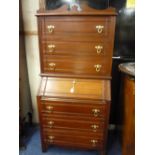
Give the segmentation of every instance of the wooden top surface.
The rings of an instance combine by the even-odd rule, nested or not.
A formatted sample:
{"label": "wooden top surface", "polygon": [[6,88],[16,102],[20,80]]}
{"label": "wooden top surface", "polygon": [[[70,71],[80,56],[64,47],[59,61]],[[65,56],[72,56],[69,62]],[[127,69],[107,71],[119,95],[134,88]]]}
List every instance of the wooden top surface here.
{"label": "wooden top surface", "polygon": [[53,10],[49,10],[39,9],[37,12],[36,16],[43,16],[47,15],[45,16],[58,15],[105,15],[110,16],[115,15],[113,16],[117,15],[115,8],[109,8],[101,10],[94,9],[85,4],[80,5],[80,6],[82,10],[83,11],[77,11],[77,9],[75,8],[71,10],[68,10],[68,6],[66,4],[61,7],[57,9]]}

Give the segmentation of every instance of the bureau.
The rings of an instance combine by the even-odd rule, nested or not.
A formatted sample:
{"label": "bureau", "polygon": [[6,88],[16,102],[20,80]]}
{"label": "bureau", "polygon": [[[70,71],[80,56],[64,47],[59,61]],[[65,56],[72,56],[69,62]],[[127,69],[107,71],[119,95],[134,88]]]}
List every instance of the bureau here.
{"label": "bureau", "polygon": [[111,70],[113,49],[116,11],[112,7],[104,10],[98,10],[91,8],[85,3],[81,3],[80,6],[81,10],[79,12],[76,6],[68,10],[68,6],[64,5],[59,8],[52,10],[46,10],[42,0],[40,10],[37,11],[39,39],[41,76],[42,78],[37,97],[39,115],[42,150],[43,152],[47,150],[49,146],[56,145],[62,147],[96,150],[102,155],[105,153],[106,142],[111,98],[110,93],[111,95]]}

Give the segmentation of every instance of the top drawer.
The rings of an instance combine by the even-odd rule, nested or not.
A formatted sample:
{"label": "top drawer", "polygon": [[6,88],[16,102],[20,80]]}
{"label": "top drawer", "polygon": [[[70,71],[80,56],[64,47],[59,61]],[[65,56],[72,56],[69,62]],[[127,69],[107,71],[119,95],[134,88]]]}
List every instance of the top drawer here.
{"label": "top drawer", "polygon": [[109,32],[110,31],[109,27],[110,23],[110,19],[106,17],[90,17],[92,18],[86,17],[63,17],[65,18],[58,17],[60,18],[52,17],[46,17],[45,20],[43,32],[43,36],[46,38],[53,40],[70,41],[91,41],[100,40],[104,38],[108,38]]}

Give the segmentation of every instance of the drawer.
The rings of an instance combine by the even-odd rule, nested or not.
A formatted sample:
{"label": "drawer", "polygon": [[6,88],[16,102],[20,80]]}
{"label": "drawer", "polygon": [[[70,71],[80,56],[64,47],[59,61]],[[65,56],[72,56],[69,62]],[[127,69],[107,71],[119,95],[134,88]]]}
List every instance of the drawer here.
{"label": "drawer", "polygon": [[[89,19],[87,18],[83,18],[83,19],[71,17],[71,18],[67,19],[69,18],[60,19],[62,18],[45,18],[45,23],[43,32],[43,36],[49,38],[47,39],[55,40],[78,41],[92,41],[93,38],[90,37],[94,37],[94,40],[98,38],[99,40],[104,37],[107,37],[109,33],[110,29],[109,28],[110,21],[106,18],[98,18],[98,20],[97,20],[94,18]],[[72,20],[73,19],[75,20]]]}
{"label": "drawer", "polygon": [[86,17],[70,17],[58,18],[48,17],[50,18],[45,18],[45,21],[43,26],[44,28],[42,32],[42,38],[43,40],[60,41],[71,41],[69,42],[76,41],[104,41],[105,37],[107,39],[109,39],[110,33],[111,18],[101,17],[90,17],[92,18]]}
{"label": "drawer", "polygon": [[92,17],[92,21],[79,21],[81,22],[75,21],[68,21],[65,19],[61,20],[61,19],[56,21],[51,18],[45,18],[45,25],[44,34],[48,35],[57,34],[58,32],[65,33],[65,32],[70,33],[93,33],[100,34],[106,36],[108,35],[108,25],[110,23],[102,19],[98,21],[93,21],[93,19]]}
{"label": "drawer", "polygon": [[74,135],[74,136],[64,134],[62,135],[58,134],[54,134],[46,133],[46,135],[45,135],[43,140],[45,140],[43,141],[49,144],[55,145],[56,143],[56,145],[69,146],[78,147],[76,146],[87,148],[101,148],[103,147],[103,143],[104,141],[102,139],[94,137],[83,137],[78,135]]}
{"label": "drawer", "polygon": [[55,112],[55,113],[47,111],[48,110],[43,110],[40,114],[42,118],[49,118],[58,119],[62,119],[62,118],[67,120],[71,120],[75,121],[73,120],[82,121],[80,120],[84,121],[93,122],[101,123],[105,122],[104,123],[106,122],[108,117],[107,116],[109,109],[106,107],[104,114],[104,115],[101,116],[103,117],[94,117],[94,115],[84,114],[85,115],[80,114],[79,116],[79,113],[73,113],[59,112]]}
{"label": "drawer", "polygon": [[111,65],[112,61],[110,56],[100,57],[83,57],[77,56],[79,57],[65,56],[54,56],[54,55],[50,57],[48,56],[44,56],[43,61],[43,72],[46,73],[68,74],[83,75],[92,76],[90,75],[103,76],[110,76],[111,74]]}
{"label": "drawer", "polygon": [[[95,107],[92,105],[96,105],[98,107],[106,107],[106,102],[103,102],[103,100],[111,101],[110,90],[110,81],[108,80],[91,80],[81,79],[61,78],[53,78],[49,77],[47,78],[43,78],[42,81],[42,85],[40,93],[41,94],[45,97],[59,98],[64,100],[65,99],[79,99],[75,101],[77,102],[75,103],[72,103],[68,101],[66,102],[68,103],[63,105],[69,105],[74,107],[76,104],[77,106],[79,105],[84,107],[87,109],[89,104],[91,105],[89,106]],[[51,103],[55,105],[60,105],[57,103],[62,103],[60,102],[56,103],[51,101],[52,102],[48,101],[47,103],[43,100],[41,101],[46,104],[51,104]],[[93,102],[90,100],[94,100],[99,102],[98,104],[90,104]],[[80,100],[85,100],[86,98],[88,104],[82,102],[81,104]]]}
{"label": "drawer", "polygon": [[42,128],[43,134],[49,133],[50,134],[56,134],[65,135],[63,134],[68,135],[73,135],[71,136],[77,135],[85,137],[92,137],[99,138],[104,136],[104,131],[106,130],[98,131],[93,132],[95,131],[86,130],[84,131],[76,129],[69,129],[61,128],[57,128],[53,126],[52,128],[48,127],[44,127]]}
{"label": "drawer", "polygon": [[89,42],[91,43],[83,42],[76,42],[72,43],[64,42],[48,41],[44,41],[43,43],[42,41],[43,50],[43,54],[50,55],[67,55],[86,56],[96,56],[100,57],[103,56],[112,55],[112,53],[109,48],[109,43],[107,42],[102,43],[98,42]]}
{"label": "drawer", "polygon": [[44,113],[52,114],[56,114],[61,115],[59,114],[74,115],[81,116],[84,115],[82,116],[97,117],[106,117],[107,104],[101,104],[97,105],[89,104],[78,103],[64,102],[45,101],[41,101],[41,112]]}
{"label": "drawer", "polygon": [[69,129],[83,131],[99,133],[102,133],[105,127],[104,122],[97,122],[97,121],[95,122],[79,120],[72,120],[74,119],[69,120],[61,118],[61,119],[50,117],[42,117],[43,128],[44,127],[51,129]]}

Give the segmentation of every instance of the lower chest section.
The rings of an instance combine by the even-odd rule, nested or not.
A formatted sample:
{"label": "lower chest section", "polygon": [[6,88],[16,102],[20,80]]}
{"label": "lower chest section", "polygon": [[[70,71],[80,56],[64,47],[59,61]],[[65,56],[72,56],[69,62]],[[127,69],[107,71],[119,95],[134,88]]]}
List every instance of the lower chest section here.
{"label": "lower chest section", "polygon": [[41,132],[41,139],[43,144],[47,146],[52,145],[64,146],[80,148],[93,149],[102,149],[106,143],[106,139],[108,123],[110,106],[110,82],[105,80],[68,79],[66,78],[61,79],[55,78],[44,78],[41,85],[40,96],[38,96],[38,105],[40,122]]}
{"label": "lower chest section", "polygon": [[109,106],[110,103],[108,102],[93,103],[91,101],[88,103],[76,101],[77,102],[70,102],[68,99],[68,102],[58,101],[45,101],[41,99],[40,100],[39,104],[39,108],[41,127],[42,137],[42,141],[48,145],[54,144],[52,145],[69,146],[82,148],[95,149],[102,148],[105,143],[108,120]]}

